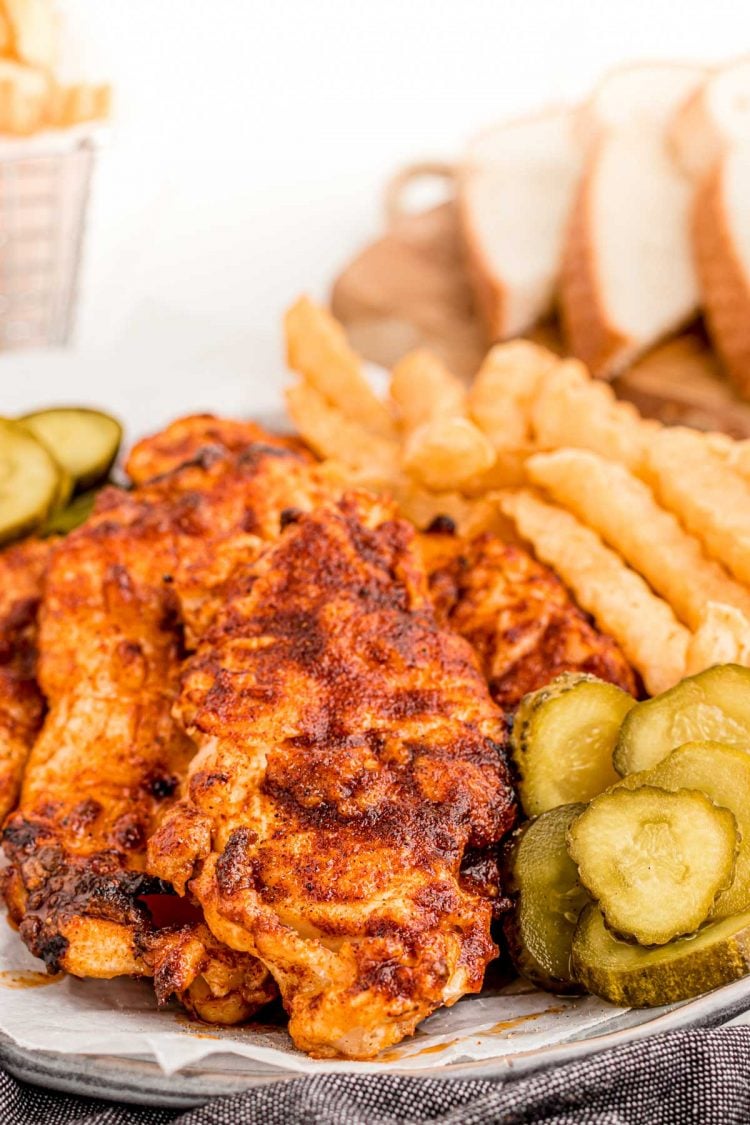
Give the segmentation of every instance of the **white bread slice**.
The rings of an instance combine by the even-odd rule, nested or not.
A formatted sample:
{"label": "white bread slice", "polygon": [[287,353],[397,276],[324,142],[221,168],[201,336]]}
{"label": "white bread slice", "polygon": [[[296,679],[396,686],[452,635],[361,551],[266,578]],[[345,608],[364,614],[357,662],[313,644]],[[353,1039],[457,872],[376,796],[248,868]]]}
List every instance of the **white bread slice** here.
{"label": "white bread slice", "polygon": [[590,156],[572,211],[563,255],[561,310],[569,349],[599,377],[613,377],[656,342],[689,322],[698,310],[698,287],[692,256],[690,233],[691,184],[675,167],[664,142],[663,130],[637,123],[603,134]]}
{"label": "white bread slice", "polygon": [[531,117],[502,124],[478,136],[470,146],[459,178],[459,212],[468,268],[476,300],[490,339],[506,339],[523,333],[551,310],[556,297],[565,224],[581,169],[582,153],[574,138],[572,109],[560,108]]}
{"label": "white bread slice", "polygon": [[713,343],[723,360],[731,377],[741,393],[750,397],[750,206],[750,141],[728,150],[705,179],[696,196],[693,217],[693,246],[708,327]]}
{"label": "white bread slice", "polygon": [[624,127],[637,126],[664,130],[675,112],[705,79],[709,72],[705,66],[686,62],[661,61],[625,64],[610,71],[599,81],[591,95],[580,107],[576,123],[577,134],[582,145],[589,146],[604,132]]}
{"label": "white bread slice", "polygon": [[750,58],[745,57],[734,61],[711,73],[706,80],[677,110],[669,128],[669,141],[678,164],[685,173],[698,182],[706,177],[726,146],[743,141],[750,141]]}

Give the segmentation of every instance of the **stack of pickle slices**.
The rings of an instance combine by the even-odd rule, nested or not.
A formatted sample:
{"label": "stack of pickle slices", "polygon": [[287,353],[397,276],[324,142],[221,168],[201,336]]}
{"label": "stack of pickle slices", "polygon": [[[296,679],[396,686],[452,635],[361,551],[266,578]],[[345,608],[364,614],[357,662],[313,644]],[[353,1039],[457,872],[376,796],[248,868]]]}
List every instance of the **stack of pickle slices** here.
{"label": "stack of pickle slices", "polygon": [[122,434],[119,421],[100,411],[76,407],[60,407],[35,412],[16,419],[0,419],[0,545],[29,534],[64,534],[82,522],[91,511],[96,488],[107,476],[119,450]]}
{"label": "stack of pickle slices", "polygon": [[506,877],[515,898],[514,912],[505,920],[505,935],[516,969],[535,984],[560,994],[588,991],[620,1006],[652,1007],[688,999],[750,973],[750,669],[724,664],[685,679],[663,694],[640,703],[618,688],[590,676],[565,674],[521,702],[512,731],[512,748],[522,806],[529,820],[515,833],[506,852]]}

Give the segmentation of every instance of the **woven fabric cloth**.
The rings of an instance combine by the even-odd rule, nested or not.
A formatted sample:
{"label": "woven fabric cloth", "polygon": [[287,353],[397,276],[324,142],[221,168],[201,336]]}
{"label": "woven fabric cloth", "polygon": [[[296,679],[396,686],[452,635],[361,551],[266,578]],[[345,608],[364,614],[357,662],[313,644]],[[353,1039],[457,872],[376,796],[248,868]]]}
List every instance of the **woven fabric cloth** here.
{"label": "woven fabric cloth", "polygon": [[433,1125],[479,1125],[483,1123],[543,1123],[547,1125],[653,1125],[698,1122],[702,1125],[730,1125],[750,1122],[750,1027],[678,1032],[626,1046],[574,1064],[509,1081],[447,1081],[386,1076],[322,1076],[284,1082],[183,1112],[135,1107],[56,1094],[21,1084],[0,1070],[0,1125],[212,1125],[394,1125],[423,1122]]}

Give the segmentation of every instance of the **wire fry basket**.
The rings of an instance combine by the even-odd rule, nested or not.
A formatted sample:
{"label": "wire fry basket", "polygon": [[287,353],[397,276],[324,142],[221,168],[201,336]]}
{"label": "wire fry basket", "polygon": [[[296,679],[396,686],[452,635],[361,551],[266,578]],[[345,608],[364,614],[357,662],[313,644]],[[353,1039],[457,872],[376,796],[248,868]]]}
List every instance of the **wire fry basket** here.
{"label": "wire fry basket", "polygon": [[87,206],[96,147],[91,137],[78,137],[40,147],[41,137],[30,147],[3,147],[0,151],[0,350],[68,344],[73,327]]}

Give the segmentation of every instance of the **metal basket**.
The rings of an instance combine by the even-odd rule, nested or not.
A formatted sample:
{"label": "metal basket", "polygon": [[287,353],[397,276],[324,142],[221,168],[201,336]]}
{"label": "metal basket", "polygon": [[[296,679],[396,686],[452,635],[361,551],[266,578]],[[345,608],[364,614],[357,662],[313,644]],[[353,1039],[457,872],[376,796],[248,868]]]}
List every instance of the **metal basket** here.
{"label": "metal basket", "polygon": [[21,155],[7,149],[0,152],[0,350],[67,344],[73,327],[87,203],[95,152],[95,144],[87,138],[76,141],[69,147],[50,146],[50,151],[36,148]]}

